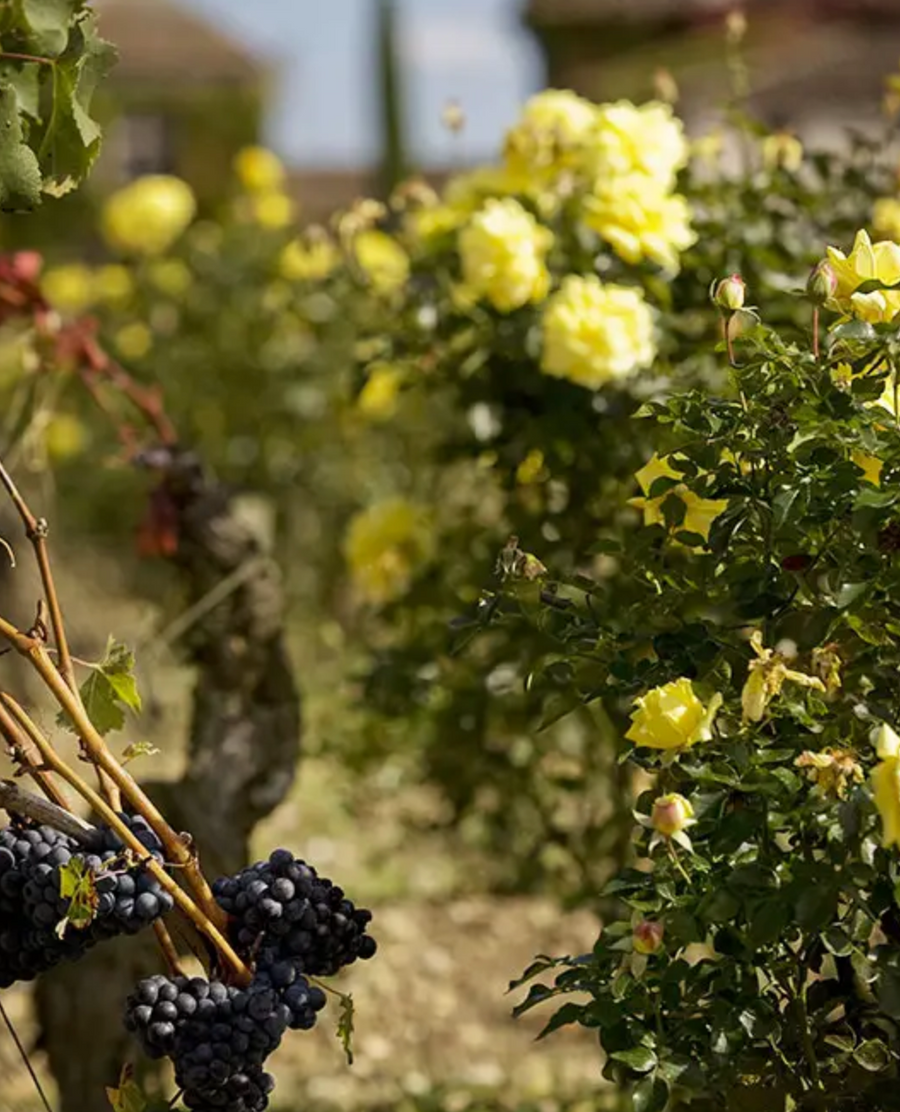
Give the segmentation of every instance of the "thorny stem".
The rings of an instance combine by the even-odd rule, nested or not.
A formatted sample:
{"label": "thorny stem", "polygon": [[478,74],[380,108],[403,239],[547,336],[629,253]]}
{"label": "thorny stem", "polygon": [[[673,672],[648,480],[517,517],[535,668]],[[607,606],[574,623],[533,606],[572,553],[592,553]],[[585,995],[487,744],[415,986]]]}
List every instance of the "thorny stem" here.
{"label": "thorny stem", "polygon": [[[24,525],[26,536],[33,546],[59,658],[58,668],[67,685],[80,703],[80,698],[72,659],[65,630],[61,607],[52,572],[47,545],[48,526],[45,519],[38,519],[30,509],[4,465],[0,460],[0,482],[8,494]],[[116,785],[102,769],[98,769],[98,777],[101,788],[114,809],[121,810],[121,799]]]}
{"label": "thorny stem", "polygon": [[38,749],[45,763],[66,780],[121,839],[125,845],[171,896],[182,911],[210,940],[226,963],[230,966],[238,983],[249,984],[250,972],[219,929],[172,878],[103,798],[59,756],[24,710],[9,694],[0,691],[0,700],[14,716]]}
{"label": "thorny stem", "polygon": [[65,713],[69,716],[90,760],[110,777],[132,807],[144,817],[163,843],[168,861],[183,868],[185,878],[208,919],[224,930],[228,918],[215,901],[208,883],[200,870],[195,854],[183,838],[176,833],[129,773],[115,759],[86,713],[79,699],[65,684],[45,648],[39,641],[23,634],[4,619],[0,617],[0,636],[5,637],[21,655],[30,661]]}
{"label": "thorny stem", "polygon": [[812,325],[813,355],[816,360],[819,360],[820,350],[820,314],[819,305],[813,306]]}
{"label": "thorny stem", "polygon": [[667,849],[672,862],[676,869],[689,886],[691,886],[691,880],[680,861],[677,853],[670,839],[666,838],[666,843]]}

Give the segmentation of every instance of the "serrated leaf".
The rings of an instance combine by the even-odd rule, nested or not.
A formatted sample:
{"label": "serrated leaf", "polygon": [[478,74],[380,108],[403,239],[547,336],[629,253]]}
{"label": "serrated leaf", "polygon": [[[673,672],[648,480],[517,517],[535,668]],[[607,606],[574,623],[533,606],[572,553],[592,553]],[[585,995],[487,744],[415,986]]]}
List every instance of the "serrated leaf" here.
{"label": "serrated leaf", "polygon": [[10,83],[0,83],[0,209],[7,212],[30,211],[40,203],[41,177],[38,161],[34,153],[23,140],[22,124],[19,116],[17,94]]}
{"label": "serrated leaf", "polygon": [[353,1050],[352,1045],[354,1030],[354,1006],[351,994],[340,994],[340,1011],[336,1030],[336,1034],[341,1043],[349,1065],[353,1065]]}
{"label": "serrated leaf", "polygon": [[147,1101],[141,1089],[133,1079],[133,1068],[129,1063],[122,1067],[117,1087],[106,1086],[107,1098],[114,1112],[145,1112],[148,1107]]}
{"label": "serrated leaf", "polygon": [[[125,708],[139,712],[142,706],[134,675],[134,656],[128,648],[110,636],[103,660],[91,666],[91,673],[79,690],[87,714],[94,726],[101,735],[124,728],[125,722]],[[56,721],[65,728],[72,729],[71,723],[67,715],[61,714]]]}
{"label": "serrated leaf", "polygon": [[84,929],[92,922],[96,914],[98,899],[94,875],[82,857],[73,856],[68,863],[60,867],[60,896],[70,901],[65,916],[58,926],[57,932],[61,937],[68,923],[77,929]]}
{"label": "serrated leaf", "polygon": [[68,42],[71,22],[79,0],[21,0],[23,15],[29,27],[31,44],[36,53],[43,56],[56,57],[65,50]]}
{"label": "serrated leaf", "polygon": [[10,85],[15,93],[19,112],[37,120],[40,114],[40,101],[41,67],[33,63],[13,62],[0,63],[0,82]]}
{"label": "serrated leaf", "polygon": [[150,756],[158,754],[161,751],[151,743],[146,741],[141,742],[129,743],[123,751],[119,762],[124,765],[135,759],[144,756]]}
{"label": "serrated leaf", "polygon": [[73,28],[69,48],[56,64],[53,108],[40,140],[39,159],[44,176],[43,189],[56,197],[68,192],[83,179],[90,169],[100,149],[101,129],[90,113],[93,97],[98,85],[113,66],[116,56],[115,48],[97,35],[95,16],[89,12],[83,12]]}

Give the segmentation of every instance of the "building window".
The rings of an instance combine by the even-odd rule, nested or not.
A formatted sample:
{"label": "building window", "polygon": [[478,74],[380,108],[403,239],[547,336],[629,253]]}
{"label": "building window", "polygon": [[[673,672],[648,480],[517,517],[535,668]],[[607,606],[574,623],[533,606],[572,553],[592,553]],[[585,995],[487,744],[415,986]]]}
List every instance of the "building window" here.
{"label": "building window", "polygon": [[175,170],[172,147],[170,121],[162,114],[138,113],[125,115],[120,122],[121,173],[128,180],[147,174],[158,174],[171,173]]}

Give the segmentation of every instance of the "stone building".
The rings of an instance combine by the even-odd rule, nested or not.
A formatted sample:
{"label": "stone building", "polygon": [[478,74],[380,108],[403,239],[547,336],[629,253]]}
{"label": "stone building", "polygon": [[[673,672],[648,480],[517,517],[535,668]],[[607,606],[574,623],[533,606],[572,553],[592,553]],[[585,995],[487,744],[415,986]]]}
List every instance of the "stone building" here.
{"label": "stone building", "polygon": [[789,127],[816,144],[831,145],[850,127],[865,127],[879,117],[885,75],[900,68],[900,0],[590,0],[588,0],[526,0],[525,19],[540,41],[546,60],[547,84],[572,89],[595,100],[627,98],[645,99],[653,94],[653,74],[663,66],[676,78],[681,94],[679,110],[693,130],[704,128],[714,117],[729,91],[729,75],[725,57],[724,23],[729,11],[740,6],[748,20],[745,50],[751,91],[750,105],[754,113],[774,127]]}

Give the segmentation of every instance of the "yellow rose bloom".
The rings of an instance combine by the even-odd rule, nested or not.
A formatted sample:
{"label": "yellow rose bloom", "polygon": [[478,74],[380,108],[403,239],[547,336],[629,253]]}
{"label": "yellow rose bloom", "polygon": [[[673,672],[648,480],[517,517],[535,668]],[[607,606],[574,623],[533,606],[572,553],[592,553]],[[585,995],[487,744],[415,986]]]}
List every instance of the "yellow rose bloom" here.
{"label": "yellow rose bloom", "polygon": [[661,190],[672,190],[678,170],[688,162],[690,148],[681,122],[674,114],[670,105],[653,101],[639,107],[626,100],[602,105],[597,110],[597,124],[591,140],[593,171],[596,179],[640,173],[651,178]]}
{"label": "yellow rose bloom", "polygon": [[480,208],[486,199],[493,197],[503,197],[518,193],[526,194],[530,191],[532,183],[528,173],[515,172],[507,166],[485,165],[452,177],[445,186],[442,199],[445,205],[461,213],[468,215]]}
{"label": "yellow rose bloom", "polygon": [[763,138],[761,145],[763,164],[768,171],[783,169],[789,172],[797,172],[802,164],[804,150],[801,141],[795,136],[787,132],[777,132]]}
{"label": "yellow rose bloom", "polygon": [[527,101],[515,126],[507,133],[504,146],[504,156],[507,167],[517,173],[526,174],[553,172],[577,165],[582,151],[597,122],[597,108],[590,102],[570,91],[547,90],[532,97]]}
{"label": "yellow rose bloom", "polygon": [[113,344],[118,354],[123,358],[129,360],[140,359],[148,353],[152,345],[152,334],[149,328],[141,322],[134,322],[120,328],[113,337]]}
{"label": "yellow rose bloom", "polygon": [[281,161],[272,151],[260,146],[249,146],[241,149],[236,155],[233,164],[235,172],[242,189],[250,193],[267,193],[280,191],[285,181],[285,169]]}
{"label": "yellow rose bloom", "polygon": [[416,570],[429,559],[433,551],[433,534],[423,510],[400,498],[378,503],[359,513],[351,520],[345,537],[344,551],[354,584],[361,597],[370,602],[384,603],[402,594],[407,588]]}
{"label": "yellow rose bloom", "polygon": [[591,389],[597,389],[611,382],[625,379],[652,363],[656,354],[653,317],[641,291],[612,284],[603,284],[594,274],[586,277],[568,275],[559,290],[550,297],[544,310],[542,326],[543,340],[541,367],[545,374],[566,379]]}
{"label": "yellow rose bloom", "polygon": [[278,230],[291,224],[295,215],[295,206],[292,198],[281,192],[269,192],[252,195],[248,200],[247,210],[251,220],[263,227]]}
{"label": "yellow rose bloom", "polygon": [[375,363],[368,368],[368,378],[357,399],[357,407],[362,414],[373,420],[387,420],[395,414],[397,406],[397,400],[404,377],[402,369],[387,363]]}
{"label": "yellow rose bloom", "polygon": [[152,262],[148,269],[148,276],[150,281],[157,289],[171,297],[178,297],[184,293],[190,288],[193,278],[190,270],[184,262],[178,259],[163,259]]}
{"label": "yellow rose bloom", "polygon": [[886,197],[876,200],[873,206],[872,217],[872,224],[874,231],[895,241],[900,241],[900,199]]}
{"label": "yellow rose bloom", "polygon": [[409,257],[400,245],[389,234],[376,230],[367,230],[358,234],[353,241],[353,250],[358,264],[377,293],[389,294],[395,292],[404,286],[408,278],[410,266]]}
{"label": "yellow rose bloom", "polygon": [[624,736],[640,747],[667,750],[687,748],[701,741],[709,741],[712,736],[712,723],[723,698],[717,694],[706,707],[695,693],[690,680],[683,677],[652,690],[635,701],[636,708],[631,717],[632,725]]}
{"label": "yellow rose bloom", "polygon": [[881,760],[871,774],[871,783],[874,800],[883,824],[882,845],[886,848],[896,845],[900,846],[900,738],[890,726],[883,724],[876,735],[876,751]]}
{"label": "yellow rose bloom", "polygon": [[670,457],[660,457],[656,453],[635,475],[643,493],[643,497],[629,499],[629,504],[643,510],[644,525],[665,524],[665,517],[661,506],[667,497],[674,495],[685,504],[685,514],[680,529],[700,535],[707,541],[712,523],[728,506],[728,500],[706,499],[697,495],[682,483],[677,484],[664,494],[653,498],[648,496],[654,483],[660,477],[681,478],[682,473],[672,466]]}
{"label": "yellow rose bloom", "polygon": [[181,235],[192,221],[196,212],[196,202],[190,186],[179,178],[165,175],[150,175],[138,179],[112,194],[105,203],[101,219],[102,232],[107,242],[116,249],[136,254],[155,255],[164,253]]}
{"label": "yellow rose bloom", "polygon": [[77,263],[59,265],[47,270],[41,278],[41,289],[45,297],[55,309],[65,313],[76,314],[84,311],[94,302],[96,291],[92,272],[87,266]]}
{"label": "yellow rose bloom", "polygon": [[584,201],[583,218],[585,223],[611,245],[614,251],[625,261],[634,265],[646,258],[670,272],[677,272],[679,268],[679,254],[693,244],[697,238],[690,225],[691,215],[687,200],[680,195],[669,193],[659,187],[654,179],[642,174],[631,174],[625,177],[601,178]]}
{"label": "yellow rose bloom", "polygon": [[97,299],[102,302],[113,303],[127,301],[133,293],[134,285],[130,272],[126,267],[120,264],[108,264],[98,268],[94,274],[94,289]]}
{"label": "yellow rose bloom", "polygon": [[549,289],[550,276],[545,264],[545,256],[552,243],[552,234],[513,198],[488,200],[459,234],[458,244],[465,286],[475,294],[486,299],[500,312],[510,312],[527,304],[544,300]]}
{"label": "yellow rose bloom", "polygon": [[281,276],[290,281],[314,281],[323,279],[333,272],[340,260],[340,253],[335,243],[326,237],[307,242],[298,239],[291,242],[282,250],[279,260],[279,269]]}
{"label": "yellow rose bloom", "polygon": [[860,230],[856,235],[853,248],[849,256],[835,247],[827,247],[827,256],[837,279],[837,288],[831,303],[834,308],[873,323],[890,321],[900,309],[900,290],[877,290],[866,293],[856,292],[861,284],[874,278],[890,286],[900,281],[900,245],[890,241],[871,242],[867,232]]}

